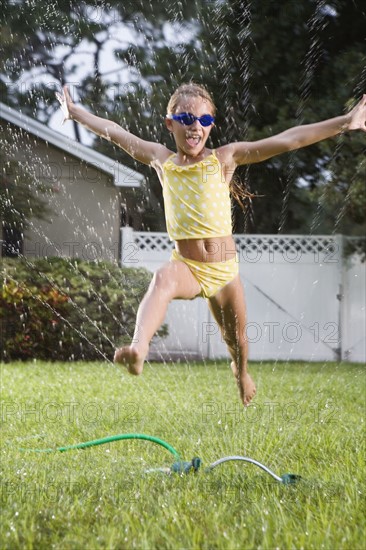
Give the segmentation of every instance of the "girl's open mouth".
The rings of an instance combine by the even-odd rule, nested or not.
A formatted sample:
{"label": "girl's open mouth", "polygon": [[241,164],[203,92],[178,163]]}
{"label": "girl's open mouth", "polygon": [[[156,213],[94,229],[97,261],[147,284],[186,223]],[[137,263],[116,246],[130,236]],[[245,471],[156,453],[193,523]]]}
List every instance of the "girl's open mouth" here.
{"label": "girl's open mouth", "polygon": [[186,138],[186,140],[189,146],[194,147],[201,141],[201,136],[197,135],[188,135]]}

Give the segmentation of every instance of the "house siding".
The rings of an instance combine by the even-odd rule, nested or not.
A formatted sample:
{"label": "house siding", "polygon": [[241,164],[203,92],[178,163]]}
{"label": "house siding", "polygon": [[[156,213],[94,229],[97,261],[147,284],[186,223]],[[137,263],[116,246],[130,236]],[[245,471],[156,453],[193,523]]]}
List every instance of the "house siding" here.
{"label": "house siding", "polygon": [[47,221],[32,219],[25,233],[23,254],[27,257],[61,256],[78,257],[89,260],[98,259],[118,262],[120,247],[120,230],[121,190],[114,186],[112,176],[40,139],[9,123],[2,121],[1,126],[3,148],[7,158],[12,158],[21,163],[25,170],[40,182],[52,188],[50,195],[42,195],[51,208]]}

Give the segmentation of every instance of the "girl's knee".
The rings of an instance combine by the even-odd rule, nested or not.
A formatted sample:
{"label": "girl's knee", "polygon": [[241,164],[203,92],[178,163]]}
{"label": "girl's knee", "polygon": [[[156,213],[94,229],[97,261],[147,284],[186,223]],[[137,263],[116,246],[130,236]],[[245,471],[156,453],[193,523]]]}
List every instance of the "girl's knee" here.
{"label": "girl's knee", "polygon": [[175,287],[175,283],[173,275],[169,266],[163,266],[156,271],[153,276],[152,280],[150,284],[150,289],[156,291],[162,291],[166,294],[173,294]]}

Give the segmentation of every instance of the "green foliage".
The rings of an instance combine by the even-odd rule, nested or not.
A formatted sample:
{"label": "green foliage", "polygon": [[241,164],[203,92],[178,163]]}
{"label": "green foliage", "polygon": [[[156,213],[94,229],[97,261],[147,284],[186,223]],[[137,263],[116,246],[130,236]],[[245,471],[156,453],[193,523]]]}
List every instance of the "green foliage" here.
{"label": "green foliage", "polygon": [[[312,194],[317,200],[321,214],[326,223],[326,232],[344,233],[350,235],[354,234],[356,227],[358,235],[366,235],[366,218],[365,214],[366,196],[366,169],[364,136],[359,134],[349,134],[343,136],[339,141],[341,151],[336,150],[331,158],[329,165],[329,172],[323,176],[322,185],[313,189]],[[331,154],[328,145],[325,141],[321,148],[325,157]]]}
{"label": "green foliage", "polygon": [[64,332],[61,320],[67,316],[67,305],[68,297],[54,288],[45,286],[41,288],[27,286],[17,283],[12,279],[4,282],[0,294],[0,301],[1,331],[1,359],[9,360],[16,359],[30,359],[35,358],[56,360],[63,354],[57,342],[61,342],[64,348],[69,349],[70,339]]}
{"label": "green foliage", "polygon": [[[37,358],[38,359],[61,360],[111,358],[114,348],[123,343],[130,343],[133,333],[137,309],[152,276],[144,269],[120,268],[113,264],[105,262],[90,262],[57,258],[47,259],[37,259],[31,263],[25,259],[9,259],[2,262],[1,273],[3,280],[0,296],[0,316],[2,320],[1,348],[1,358],[5,360]],[[164,326],[159,332],[162,337],[168,332]]]}

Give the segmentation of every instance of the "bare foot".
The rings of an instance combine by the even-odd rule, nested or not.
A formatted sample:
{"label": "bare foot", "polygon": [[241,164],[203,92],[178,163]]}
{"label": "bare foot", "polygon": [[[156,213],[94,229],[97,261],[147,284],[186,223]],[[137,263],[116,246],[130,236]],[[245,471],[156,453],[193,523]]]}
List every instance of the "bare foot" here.
{"label": "bare foot", "polygon": [[244,406],[248,406],[255,395],[256,393],[256,387],[254,382],[250,375],[247,373],[245,373],[244,377],[240,385],[241,387],[240,391],[241,395],[241,398],[243,402]]}
{"label": "bare foot", "polygon": [[239,373],[236,364],[233,362],[231,362],[231,368],[233,372],[235,378],[237,379],[240,392],[240,396],[244,405],[244,406],[248,406],[250,402],[256,394],[256,387],[254,382],[248,372],[244,374],[241,381],[239,381]]}
{"label": "bare foot", "polygon": [[138,375],[142,373],[145,356],[140,353],[133,345],[125,346],[116,350],[114,356],[114,362],[122,365],[126,367],[131,374]]}

